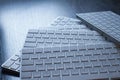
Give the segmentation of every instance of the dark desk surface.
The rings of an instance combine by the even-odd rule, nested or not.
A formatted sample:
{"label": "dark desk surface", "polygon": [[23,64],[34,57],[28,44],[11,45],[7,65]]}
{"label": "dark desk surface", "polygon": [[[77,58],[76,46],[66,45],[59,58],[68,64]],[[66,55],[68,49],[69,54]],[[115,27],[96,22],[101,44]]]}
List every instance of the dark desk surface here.
{"label": "dark desk surface", "polygon": [[[78,13],[85,12],[102,11],[111,10],[119,14],[120,14],[120,1],[118,0],[42,0],[38,1],[30,0],[0,0],[0,28],[2,31],[2,63],[14,54],[19,54],[19,52],[22,48],[28,29],[32,28],[47,27],[45,26],[49,24],[58,16],[64,16],[71,17],[75,18],[77,16],[74,14]],[[12,76],[3,74],[2,76],[3,80],[19,80],[19,78],[17,77]]]}

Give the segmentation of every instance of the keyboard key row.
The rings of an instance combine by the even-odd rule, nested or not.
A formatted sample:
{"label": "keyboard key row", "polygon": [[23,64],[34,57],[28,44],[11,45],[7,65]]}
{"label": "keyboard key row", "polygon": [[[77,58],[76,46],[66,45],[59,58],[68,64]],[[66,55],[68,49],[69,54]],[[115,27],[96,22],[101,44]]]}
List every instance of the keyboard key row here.
{"label": "keyboard key row", "polygon": [[109,67],[107,68],[97,68],[83,69],[78,69],[64,70],[49,71],[45,71],[39,72],[40,71],[36,72],[25,72],[22,74],[21,75],[23,79],[27,79],[28,77],[28,79],[33,77],[34,78],[42,78],[40,79],[48,77],[49,78],[53,77],[68,76],[79,76],[77,75],[82,76],[87,75],[91,75],[91,76],[96,74],[97,75],[103,75],[112,73],[117,74],[119,74],[120,72],[119,73],[117,69],[120,67]]}
{"label": "keyboard key row", "polygon": [[[109,54],[110,51],[113,55],[114,54],[118,53],[119,50],[113,47],[112,46],[108,48],[107,46],[104,46],[108,44],[102,44],[98,45],[100,44],[93,45],[95,44],[92,45],[93,44],[88,44],[89,45],[88,47],[87,45],[86,43],[86,45],[78,45],[74,46],[74,51],[71,47],[73,46],[62,46],[62,48],[60,44],[58,47],[52,46],[54,47],[43,47],[43,49],[41,45],[41,48],[37,48],[33,49],[29,48],[25,48],[22,50],[23,54],[27,54],[38,53],[43,53],[44,51],[44,53],[59,52],[63,52],[78,51],[90,51],[88,50],[93,51],[92,53],[94,53],[94,55],[100,55],[100,53],[103,53],[105,55]],[[94,51],[97,50],[98,50],[98,52]],[[91,54],[87,54],[85,55],[89,55]],[[110,42],[108,45],[111,44]],[[90,45],[91,45],[91,47],[89,47]],[[99,48],[96,47],[99,46]]]}

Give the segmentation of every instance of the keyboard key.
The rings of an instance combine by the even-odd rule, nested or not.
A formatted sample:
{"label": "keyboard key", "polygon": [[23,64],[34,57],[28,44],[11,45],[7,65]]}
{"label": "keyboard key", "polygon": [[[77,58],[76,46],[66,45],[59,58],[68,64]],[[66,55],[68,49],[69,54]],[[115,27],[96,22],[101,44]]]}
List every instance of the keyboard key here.
{"label": "keyboard key", "polygon": [[47,65],[47,69],[48,71],[52,71],[55,70],[55,65]]}
{"label": "keyboard key", "polygon": [[32,73],[30,72],[23,72],[25,73],[21,74],[21,76],[23,79],[27,78],[31,78],[32,77]]}
{"label": "keyboard key", "polygon": [[56,70],[63,70],[64,69],[64,65],[62,64],[56,64]]}
{"label": "keyboard key", "polygon": [[51,76],[51,72],[49,71],[45,71],[41,72],[41,75],[44,77],[50,77]]}
{"label": "keyboard key", "polygon": [[78,69],[75,69],[71,70],[71,75],[79,75],[79,70]]}
{"label": "keyboard key", "polygon": [[68,70],[61,70],[62,77],[63,76],[69,76],[70,75],[70,71]]}
{"label": "keyboard key", "polygon": [[24,66],[33,65],[33,63],[34,65],[33,60],[22,60],[22,65]]}
{"label": "keyboard key", "polygon": [[22,53],[25,54],[30,54],[34,53],[34,50],[32,49],[22,49]]}
{"label": "keyboard key", "polygon": [[99,71],[101,74],[104,73],[108,73],[108,68],[100,68]]}
{"label": "keyboard key", "polygon": [[17,71],[17,69],[21,66],[18,64],[13,63],[15,64],[11,65],[11,69]]}
{"label": "keyboard key", "polygon": [[28,65],[30,66],[22,66],[22,72],[31,72],[36,71],[36,67],[32,65],[33,66]]}
{"label": "keyboard key", "polygon": [[43,65],[43,60],[34,60],[34,63],[37,65]]}
{"label": "keyboard key", "polygon": [[89,70],[87,69],[81,69],[80,71],[81,75],[88,75],[89,74]]}
{"label": "keyboard key", "polygon": [[52,76],[55,77],[60,76],[60,71],[58,70],[56,71],[52,71]]}
{"label": "keyboard key", "polygon": [[73,64],[66,64],[64,65],[67,70],[69,69],[73,69]]}
{"label": "keyboard key", "polygon": [[39,72],[33,72],[33,77],[36,78],[41,78],[41,73]]}
{"label": "keyboard key", "polygon": [[74,69],[81,69],[85,66],[84,65],[83,63],[75,63],[72,65],[76,68]]}

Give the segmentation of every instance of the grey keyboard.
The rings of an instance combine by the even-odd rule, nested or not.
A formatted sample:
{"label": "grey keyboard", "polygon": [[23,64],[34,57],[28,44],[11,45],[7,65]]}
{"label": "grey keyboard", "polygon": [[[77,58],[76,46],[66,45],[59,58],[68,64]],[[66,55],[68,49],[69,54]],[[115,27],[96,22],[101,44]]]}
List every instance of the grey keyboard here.
{"label": "grey keyboard", "polygon": [[82,20],[89,25],[89,27],[94,29],[98,31],[99,32],[112,41],[118,45],[120,45],[120,16],[110,11],[105,11],[101,12],[97,12],[85,13],[77,14],[78,17]]}
{"label": "grey keyboard", "polygon": [[[49,27],[46,28],[50,30],[48,30],[49,32],[51,30],[54,32],[54,30],[66,31],[67,30],[69,32],[69,31],[81,31],[83,34],[81,34],[81,36],[83,35],[83,36],[88,35],[88,38],[89,38],[90,35],[91,37],[93,36],[94,37],[93,35],[94,35],[95,32],[96,36],[101,36],[99,35],[100,34],[94,31],[89,30],[86,26],[87,26],[81,23],[81,21],[76,19],[73,19],[74,18],[62,17],[60,16],[60,17],[58,17],[51,24]],[[2,65],[2,67],[6,69],[12,70],[12,71],[19,72],[19,70],[20,68],[17,67],[18,65],[20,65],[19,61],[20,61],[20,57],[19,56],[20,56],[20,54],[17,54],[17,55],[19,58],[17,60],[16,59],[14,63],[17,63],[17,64],[13,64],[12,62],[13,62],[13,59],[16,58],[16,55],[14,55],[9,59],[5,62]],[[83,37],[81,37],[81,42],[83,42],[83,43],[91,44],[87,42],[90,42],[90,39],[89,40],[88,39],[85,39]],[[91,41],[95,40],[96,43],[100,43],[100,42],[103,43],[104,41],[96,41],[97,39],[96,40],[95,39],[91,40]],[[28,38],[31,38],[33,36],[33,34],[30,34],[28,35]],[[59,44],[62,44],[63,43],[64,44],[65,42],[63,42],[64,40],[59,40],[60,41]],[[55,40],[54,43],[57,43],[53,45],[58,45],[58,43]],[[47,43],[47,42],[44,42],[44,44]],[[73,44],[73,43],[76,43],[73,41],[73,43],[72,43]],[[88,32],[91,32],[88,34]],[[8,66],[8,63],[9,63],[9,66]],[[86,34],[85,32],[87,32]],[[93,33],[92,35],[91,33]],[[71,42],[72,42],[72,39]],[[48,42],[50,44],[49,42],[51,41]],[[87,32],[87,31],[89,31]],[[46,39],[46,40],[48,40]],[[51,42],[51,43],[53,43]],[[60,26],[61,26],[61,27]],[[34,30],[33,30],[34,31]],[[55,34],[55,33],[54,33]],[[63,33],[62,34],[63,34]],[[44,35],[45,36],[45,35]],[[66,36],[65,36],[66,37]],[[86,36],[87,37],[87,36]],[[28,41],[29,42],[29,41]],[[31,41],[32,42],[32,41]],[[50,46],[50,45],[49,45]],[[10,62],[10,63],[9,63]],[[19,64],[18,63],[19,63]]]}
{"label": "grey keyboard", "polygon": [[112,44],[103,44],[87,45],[69,46],[61,46],[53,47],[35,48],[25,48],[25,46],[22,50],[22,54],[21,71],[20,76],[21,80],[81,80],[96,79],[94,80],[101,79],[107,79],[116,78],[120,78],[120,55],[119,48],[117,48],[114,44],[110,43]]}
{"label": "grey keyboard", "polygon": [[8,69],[13,71],[18,72],[20,71],[20,54],[15,54],[17,55],[14,55],[2,64],[2,68]]}

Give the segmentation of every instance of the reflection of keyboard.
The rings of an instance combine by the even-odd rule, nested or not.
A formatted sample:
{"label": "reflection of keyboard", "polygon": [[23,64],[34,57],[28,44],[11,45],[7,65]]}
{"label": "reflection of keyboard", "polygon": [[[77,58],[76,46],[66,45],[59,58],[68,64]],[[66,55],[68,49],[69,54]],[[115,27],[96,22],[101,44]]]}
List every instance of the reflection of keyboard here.
{"label": "reflection of keyboard", "polygon": [[36,80],[34,79],[49,80],[81,80],[92,79],[96,79],[111,78],[120,77],[120,55],[115,45],[111,44],[102,44],[94,45],[90,44],[92,45],[88,45],[70,46],[66,46],[58,47],[60,46],[54,47],[36,48],[26,48],[24,47],[22,51],[21,76],[21,80],[27,79],[32,80],[30,79]]}
{"label": "reflection of keyboard", "polygon": [[120,16],[110,11],[105,11],[103,12],[98,12],[86,13],[78,14],[77,16],[85,22],[89,24],[87,25],[91,25],[92,26],[88,26],[96,30],[112,41],[118,45],[119,44],[120,46]]}

